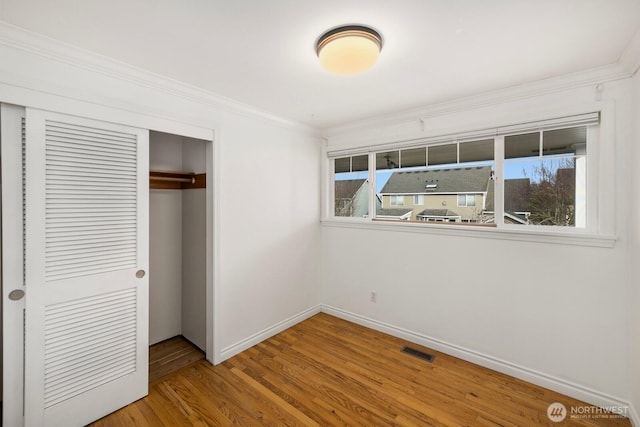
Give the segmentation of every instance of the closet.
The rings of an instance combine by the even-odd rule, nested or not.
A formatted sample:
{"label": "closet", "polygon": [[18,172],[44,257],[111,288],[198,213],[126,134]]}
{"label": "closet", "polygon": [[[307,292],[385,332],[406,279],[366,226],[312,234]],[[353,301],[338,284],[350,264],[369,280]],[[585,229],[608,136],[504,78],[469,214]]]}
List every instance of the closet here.
{"label": "closet", "polygon": [[[209,355],[213,355],[212,324],[206,322],[212,315],[212,254],[206,250],[213,247],[213,141],[151,131],[145,128],[51,111],[0,103],[0,190],[1,244],[0,361],[0,417],[5,426],[41,425],[44,418],[52,425],[86,424],[148,394],[149,357],[148,346],[180,335]],[[185,132],[200,138],[209,131],[187,128]]]}
{"label": "closet", "polygon": [[150,184],[149,201],[149,260],[149,344],[152,345],[170,338],[181,335],[201,349],[206,351],[206,156],[206,141],[153,131],[149,135]]}

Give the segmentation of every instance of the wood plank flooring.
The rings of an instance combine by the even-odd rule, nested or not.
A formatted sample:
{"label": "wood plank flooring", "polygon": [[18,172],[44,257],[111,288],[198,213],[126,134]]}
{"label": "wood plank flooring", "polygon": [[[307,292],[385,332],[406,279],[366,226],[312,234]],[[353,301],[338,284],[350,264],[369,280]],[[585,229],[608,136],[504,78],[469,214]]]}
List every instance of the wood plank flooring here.
{"label": "wood plank flooring", "polygon": [[[547,416],[547,407],[554,402],[561,402],[568,410],[587,404],[554,392],[496,372],[324,314],[319,314],[253,347],[215,367],[202,359],[151,382],[148,396],[94,423],[93,427],[162,426],[337,426],[341,425],[364,426],[528,426],[547,425],[604,426],[631,426],[627,418],[567,418],[561,424],[552,423]],[[432,364],[399,351],[405,344],[437,355]]]}
{"label": "wood plank flooring", "polygon": [[149,352],[149,382],[151,383],[162,377],[177,371],[183,367],[197,361],[205,358],[204,353],[198,348],[183,337],[179,336],[158,343],[150,347]]}

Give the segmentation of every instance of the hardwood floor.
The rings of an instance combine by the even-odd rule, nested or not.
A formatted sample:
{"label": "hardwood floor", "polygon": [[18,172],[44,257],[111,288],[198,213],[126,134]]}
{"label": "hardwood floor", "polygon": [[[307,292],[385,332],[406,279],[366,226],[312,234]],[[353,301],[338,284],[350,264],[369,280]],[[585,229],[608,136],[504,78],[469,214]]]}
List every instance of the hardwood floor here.
{"label": "hardwood floor", "polygon": [[177,371],[183,367],[199,360],[203,360],[205,356],[202,351],[183,337],[179,336],[158,343],[150,347],[149,352],[149,382],[151,383],[162,377]]}
{"label": "hardwood floor", "polygon": [[[552,402],[561,402],[568,410],[589,405],[554,392],[496,372],[324,314],[319,314],[255,346],[215,367],[203,360],[192,363],[151,383],[148,396],[94,423],[93,427],[158,426],[225,426],[236,425],[257,426],[268,425],[273,426],[292,425],[315,426],[351,425],[368,426],[398,425],[405,426],[515,426],[552,425],[597,426],[631,426],[627,418],[588,418],[578,419],[567,417],[563,423],[553,424],[547,416],[547,409]],[[435,360],[430,363],[399,351],[405,344],[435,354]]]}

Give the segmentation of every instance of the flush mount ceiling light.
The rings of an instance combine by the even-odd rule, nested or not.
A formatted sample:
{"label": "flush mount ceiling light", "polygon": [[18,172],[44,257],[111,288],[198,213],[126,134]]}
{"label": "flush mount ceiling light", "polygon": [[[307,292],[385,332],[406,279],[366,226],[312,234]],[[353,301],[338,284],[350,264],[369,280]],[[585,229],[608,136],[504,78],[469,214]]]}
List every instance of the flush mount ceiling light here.
{"label": "flush mount ceiling light", "polygon": [[375,64],[382,47],[382,38],[378,32],[366,26],[350,25],[332,29],[321,35],[316,44],[316,52],[323,68],[332,73],[344,75],[356,74],[365,71]]}

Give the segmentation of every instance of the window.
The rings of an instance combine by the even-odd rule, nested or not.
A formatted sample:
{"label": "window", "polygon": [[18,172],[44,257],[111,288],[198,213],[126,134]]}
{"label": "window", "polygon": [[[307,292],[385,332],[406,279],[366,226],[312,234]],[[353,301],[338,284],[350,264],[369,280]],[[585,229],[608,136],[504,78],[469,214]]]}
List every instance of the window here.
{"label": "window", "polygon": [[505,222],[518,225],[540,225],[584,228],[586,224],[586,126],[530,133],[505,136],[505,157],[504,202]]}
{"label": "window", "polygon": [[[414,221],[442,222],[493,223],[493,213],[494,183],[492,179],[494,172],[494,139],[484,139],[404,149],[376,152],[376,195],[381,200],[382,209],[395,208],[404,204],[399,202],[397,194],[413,194],[413,208],[410,213],[410,219]],[[464,204],[459,202],[458,193],[475,193],[464,199]],[[484,202],[476,208],[476,197]],[[407,214],[398,210],[397,214]],[[385,215],[391,213],[385,210]]]}
{"label": "window", "polygon": [[466,194],[467,195],[463,194],[457,196],[457,203],[458,207],[475,207],[475,195]]}
{"label": "window", "polygon": [[[335,164],[334,186],[341,180],[360,179],[369,195],[367,201],[369,208],[364,215],[344,214],[340,216],[364,216],[370,219],[396,219],[419,223],[458,223],[515,229],[524,227],[553,229],[587,228],[588,214],[595,215],[599,209],[588,209],[587,172],[587,154],[590,131],[599,124],[599,112],[534,122],[480,131],[475,138],[472,131],[463,138],[445,137],[388,145],[383,149],[372,147],[360,148],[350,156],[331,157]],[[336,196],[336,212],[346,212]],[[411,197],[412,204],[405,204],[405,197]],[[597,224],[592,217],[590,224]]]}
{"label": "window", "polygon": [[390,205],[393,206],[403,206],[404,204],[404,196],[402,195],[390,195]]}
{"label": "window", "polygon": [[334,215],[337,217],[360,217],[364,218],[368,216],[369,208],[368,155],[343,157],[334,159],[334,184],[333,188],[334,198]]}

